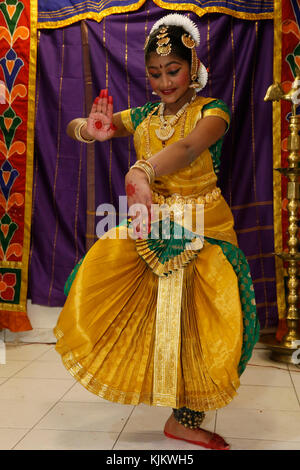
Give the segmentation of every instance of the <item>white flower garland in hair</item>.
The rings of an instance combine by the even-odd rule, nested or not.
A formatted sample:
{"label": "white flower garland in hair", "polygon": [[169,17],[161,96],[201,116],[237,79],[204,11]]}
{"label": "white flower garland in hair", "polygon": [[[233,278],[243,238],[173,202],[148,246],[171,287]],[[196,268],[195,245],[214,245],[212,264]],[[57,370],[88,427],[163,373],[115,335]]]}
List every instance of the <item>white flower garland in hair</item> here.
{"label": "white flower garland in hair", "polygon": [[198,29],[195,23],[191,20],[185,16],[177,13],[169,14],[163,17],[154,24],[150,32],[150,35],[157,29],[162,25],[170,26],[172,25],[177,26],[181,26],[185,31],[189,33],[195,42],[198,47],[200,43],[200,34]]}
{"label": "white flower garland in hair", "polygon": [[202,62],[200,62],[198,70],[198,78],[199,86],[200,87],[196,88],[196,92],[198,92],[203,89],[206,85],[208,80],[208,73],[207,69]]}

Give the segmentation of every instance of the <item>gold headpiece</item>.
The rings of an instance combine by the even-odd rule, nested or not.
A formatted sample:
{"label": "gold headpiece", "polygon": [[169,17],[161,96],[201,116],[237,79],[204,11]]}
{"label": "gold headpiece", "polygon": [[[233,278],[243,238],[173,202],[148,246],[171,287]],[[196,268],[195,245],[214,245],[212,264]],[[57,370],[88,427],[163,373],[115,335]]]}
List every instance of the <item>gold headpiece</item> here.
{"label": "gold headpiece", "polygon": [[159,34],[157,34],[157,46],[156,50],[157,54],[161,55],[162,56],[166,56],[170,54],[171,53],[171,49],[170,38],[168,35],[168,27],[163,27],[159,29]]}

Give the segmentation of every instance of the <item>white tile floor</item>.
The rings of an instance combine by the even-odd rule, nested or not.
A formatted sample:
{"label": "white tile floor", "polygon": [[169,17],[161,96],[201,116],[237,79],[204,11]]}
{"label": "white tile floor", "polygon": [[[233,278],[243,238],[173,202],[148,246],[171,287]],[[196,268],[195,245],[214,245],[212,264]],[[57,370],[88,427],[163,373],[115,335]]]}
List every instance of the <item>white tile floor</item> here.
{"label": "white tile floor", "polygon": [[[54,351],[54,345],[44,344],[20,344],[6,343],[6,364],[0,364],[0,449],[33,450],[103,449],[108,450],[133,450],[148,449],[152,450],[171,449],[201,450],[197,446],[165,438],[162,432],[164,422],[170,414],[170,409],[151,407],[145,405],[133,406],[114,404],[106,401],[85,390],[65,369],[58,354]],[[269,358],[270,352],[259,343],[247,368],[241,378],[241,386],[237,397],[225,408],[208,413],[203,426],[224,436],[231,445],[232,450],[256,450],[287,449],[300,450],[300,367],[272,362]]]}

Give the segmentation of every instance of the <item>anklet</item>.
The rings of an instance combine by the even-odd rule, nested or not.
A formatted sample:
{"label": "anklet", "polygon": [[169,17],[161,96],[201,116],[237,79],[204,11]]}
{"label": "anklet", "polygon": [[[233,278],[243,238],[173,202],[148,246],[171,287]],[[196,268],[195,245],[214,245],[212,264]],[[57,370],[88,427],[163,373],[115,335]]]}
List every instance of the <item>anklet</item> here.
{"label": "anklet", "polygon": [[200,428],[201,425],[205,417],[205,413],[203,412],[195,411],[185,407],[184,407],[177,409],[173,409],[173,412],[175,420],[184,426],[189,428],[191,429],[195,429]]}

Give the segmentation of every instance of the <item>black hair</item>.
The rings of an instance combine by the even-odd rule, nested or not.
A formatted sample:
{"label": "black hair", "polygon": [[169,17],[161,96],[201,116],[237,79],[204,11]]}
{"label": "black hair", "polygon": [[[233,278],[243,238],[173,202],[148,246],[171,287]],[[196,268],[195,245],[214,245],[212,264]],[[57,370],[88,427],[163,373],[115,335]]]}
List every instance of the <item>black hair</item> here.
{"label": "black hair", "polygon": [[[181,39],[182,35],[187,32],[180,26],[171,25],[171,26],[168,25],[167,33],[170,40],[171,49],[171,53],[175,55],[181,59],[187,61],[191,65],[191,49],[188,48],[183,44]],[[156,29],[150,36],[147,44],[145,50],[145,64],[148,61],[152,52],[156,53],[158,37],[157,36],[163,26],[161,24],[160,28]]]}

